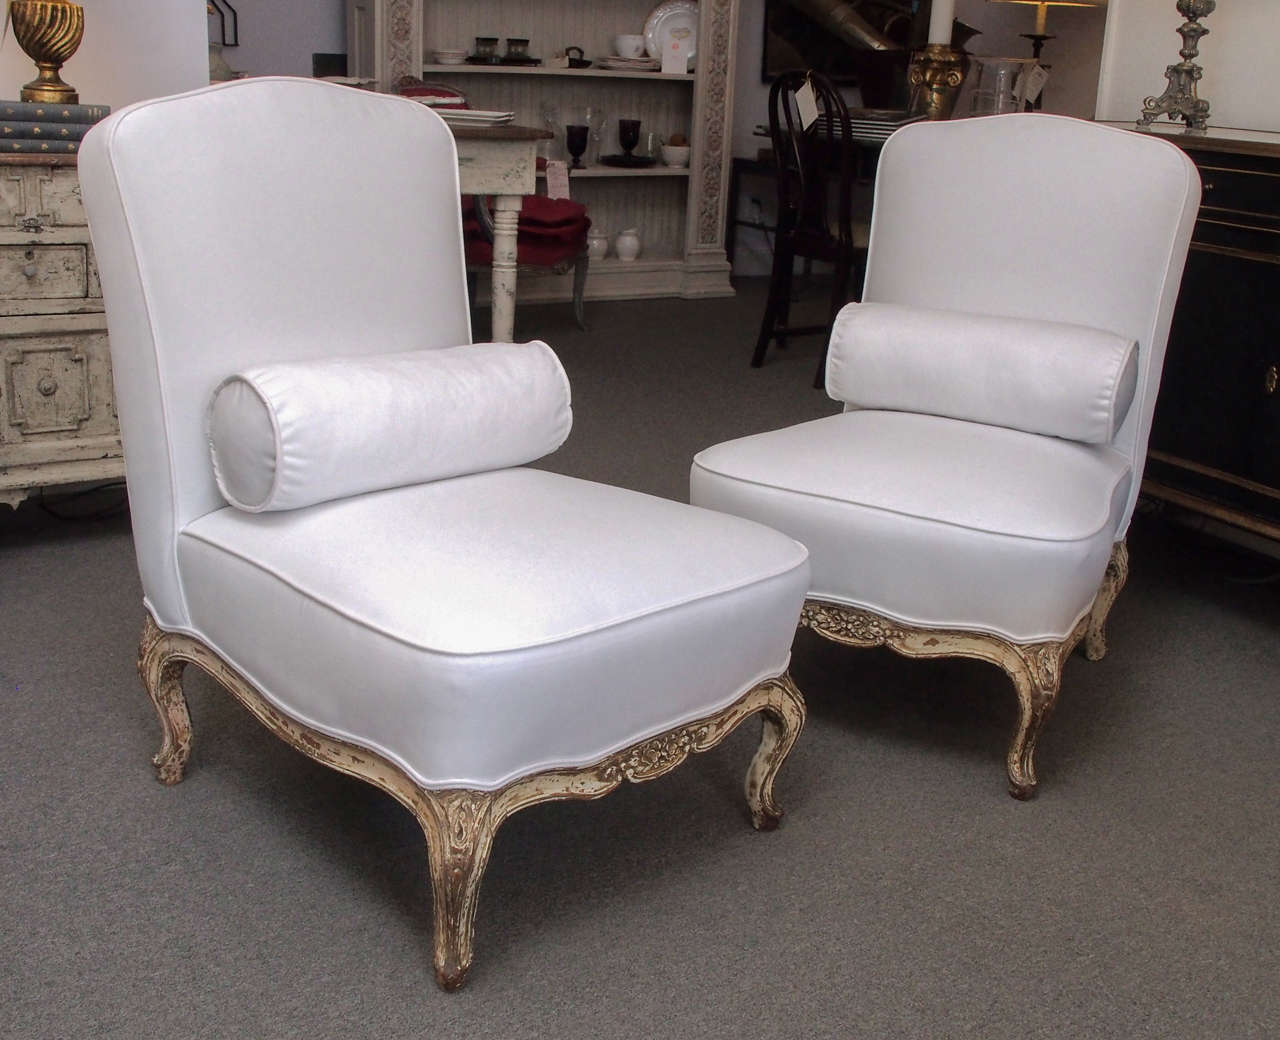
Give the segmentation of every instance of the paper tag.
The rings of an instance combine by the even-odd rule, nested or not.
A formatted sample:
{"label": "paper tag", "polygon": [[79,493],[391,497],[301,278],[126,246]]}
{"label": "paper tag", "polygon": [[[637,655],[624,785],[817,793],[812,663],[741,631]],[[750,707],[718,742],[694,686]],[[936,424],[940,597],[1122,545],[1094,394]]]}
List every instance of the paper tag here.
{"label": "paper tag", "polygon": [[805,83],[795,92],[795,99],[802,130],[807,130],[818,119],[818,109],[815,94],[811,83],[806,79]]}
{"label": "paper tag", "polygon": [[1026,76],[1026,89],[1023,95],[1026,102],[1034,103],[1038,98],[1049,77],[1049,71],[1037,63]]}
{"label": "paper tag", "polygon": [[668,45],[663,49],[662,56],[661,73],[666,74],[683,74],[688,72],[688,59],[689,49],[688,42],[690,35],[689,30],[673,30]]}
{"label": "paper tag", "polygon": [[565,199],[570,198],[569,176],[567,164],[559,160],[548,160],[546,166],[547,197],[555,199]]}

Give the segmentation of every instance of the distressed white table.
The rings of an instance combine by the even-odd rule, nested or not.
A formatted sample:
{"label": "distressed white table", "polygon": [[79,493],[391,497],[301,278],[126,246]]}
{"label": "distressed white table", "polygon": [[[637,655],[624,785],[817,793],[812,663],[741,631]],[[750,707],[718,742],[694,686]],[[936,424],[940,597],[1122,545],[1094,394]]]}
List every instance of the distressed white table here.
{"label": "distressed white table", "polygon": [[538,141],[553,136],[544,129],[516,126],[481,128],[451,126],[458,153],[460,191],[465,194],[494,196],[494,235],[492,269],[492,341],[507,342],[513,339],[517,265],[517,225],[523,197],[536,192],[536,147]]}

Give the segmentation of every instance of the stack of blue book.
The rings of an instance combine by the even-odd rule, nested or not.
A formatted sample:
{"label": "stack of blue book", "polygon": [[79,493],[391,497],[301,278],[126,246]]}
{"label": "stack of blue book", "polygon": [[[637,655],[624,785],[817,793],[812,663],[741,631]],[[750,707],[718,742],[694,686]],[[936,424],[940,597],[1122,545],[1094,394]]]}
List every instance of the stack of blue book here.
{"label": "stack of blue book", "polygon": [[109,114],[110,108],[104,105],[55,105],[36,102],[0,101],[0,153],[34,154],[76,154],[82,139],[91,126]]}

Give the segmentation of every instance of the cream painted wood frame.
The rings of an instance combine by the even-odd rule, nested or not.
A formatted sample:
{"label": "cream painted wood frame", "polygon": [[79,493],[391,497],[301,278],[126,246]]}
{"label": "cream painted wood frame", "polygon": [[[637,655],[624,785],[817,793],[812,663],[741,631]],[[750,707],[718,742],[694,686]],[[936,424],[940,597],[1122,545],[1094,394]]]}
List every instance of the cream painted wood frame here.
{"label": "cream painted wood frame", "polygon": [[1126,542],[1116,542],[1100,588],[1089,610],[1065,639],[1022,644],[985,632],[917,627],[866,610],[819,600],[806,600],[799,624],[835,642],[856,647],[885,647],[912,658],[967,657],[985,661],[1002,668],[1013,682],[1019,704],[1019,717],[1006,761],[1011,796],[1024,801],[1034,796],[1037,784],[1033,759],[1037,738],[1059,695],[1063,664],[1083,638],[1086,657],[1096,662],[1106,654],[1105,624],[1110,611],[1128,576],[1129,562]]}
{"label": "cream painted wood frame", "polygon": [[416,817],[426,836],[434,906],[434,970],[440,986],[452,992],[463,984],[473,959],[473,926],[481,880],[497,828],[509,816],[524,808],[550,800],[599,798],[617,788],[624,780],[637,783],[663,776],[692,754],[714,748],[748,716],[762,713],[762,739],[746,773],[745,790],[752,823],[757,830],[774,830],[783,814],[772,796],[775,777],[802,729],[806,713],[803,699],[787,673],[760,682],[722,711],[645,740],[584,767],[557,769],[521,777],[494,791],[422,788],[396,765],[364,747],[328,736],[285,715],[245,678],[195,637],[162,631],[149,614],[145,618],[138,656],[139,674],[160,718],[164,743],[153,759],[159,781],[172,786],[182,780],[193,742],[190,719],[181,679],[186,665],[193,662],[223,686],[271,732],[320,763],[373,784],[396,799]]}

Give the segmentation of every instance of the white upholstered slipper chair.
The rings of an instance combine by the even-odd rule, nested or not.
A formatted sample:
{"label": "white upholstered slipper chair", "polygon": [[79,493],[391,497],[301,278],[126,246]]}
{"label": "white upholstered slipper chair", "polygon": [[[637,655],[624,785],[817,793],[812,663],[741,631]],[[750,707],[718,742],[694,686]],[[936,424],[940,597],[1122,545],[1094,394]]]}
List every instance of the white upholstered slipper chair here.
{"label": "white upholstered slipper chair", "polygon": [[456,156],[446,124],[415,102],[307,80],[261,78],[138,104],[108,118],[86,140],[79,169],[103,282],[135,540],[147,611],[138,667],[164,728],[156,765],[163,783],[181,780],[192,740],[180,675],[191,661],[210,673],[271,730],[317,761],[380,786],[414,813],[426,834],[434,903],[436,976],[446,989],[460,986],[471,962],[476,895],[496,828],[514,811],[550,799],[600,797],[623,782],[653,779],[715,744],[748,715],[764,713],[763,737],[745,781],[754,826],[777,823],[771,785],[803,723],[804,704],[784,670],[809,577],[804,547],[754,522],[521,466],[555,449],[570,428],[569,388],[559,361],[544,344],[470,344]]}
{"label": "white upholstered slipper chair", "polygon": [[801,540],[810,549],[813,584],[801,623],[831,639],[855,646],[886,646],[913,657],[967,656],[998,664],[1012,679],[1021,709],[1006,765],[1013,795],[1027,799],[1036,788],[1033,754],[1038,734],[1058,695],[1064,661],[1081,638],[1091,660],[1105,654],[1103,622],[1127,574],[1126,532],[1135,506],[1170,321],[1200,191],[1195,169],[1179,148],[1141,135],[1061,117],[1021,114],[905,127],[887,142],[879,165],[864,300],[841,311],[831,338],[825,387],[845,408],[842,414],[717,445],[698,454],[691,470],[691,502],[764,522]]}

